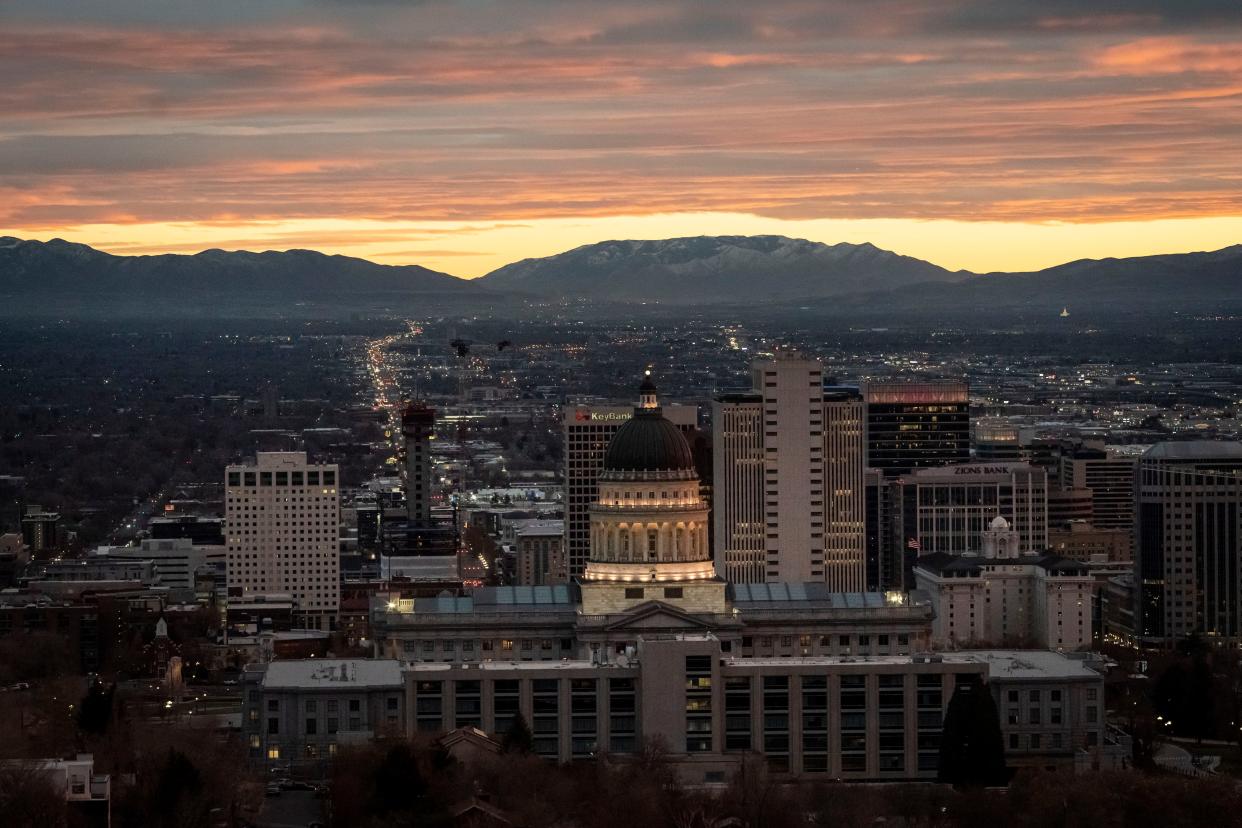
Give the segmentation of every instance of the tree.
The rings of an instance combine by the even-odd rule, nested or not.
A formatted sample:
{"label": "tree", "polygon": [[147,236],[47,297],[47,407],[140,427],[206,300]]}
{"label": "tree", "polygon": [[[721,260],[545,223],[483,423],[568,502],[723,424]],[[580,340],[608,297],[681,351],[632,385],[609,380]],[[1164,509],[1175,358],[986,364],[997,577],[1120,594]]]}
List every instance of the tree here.
{"label": "tree", "polygon": [[532,734],[526,721],[520,711],[514,718],[509,728],[502,738],[502,748],[504,752],[527,754],[532,751]]}
{"label": "tree", "polygon": [[57,790],[46,772],[35,763],[11,762],[0,768],[0,813],[5,824],[30,828],[61,828],[67,825],[67,811],[63,794]]}
{"label": "tree", "polygon": [[115,688],[104,689],[101,683],[97,681],[91,685],[86,695],[82,700],[79,708],[78,721],[79,728],[86,733],[98,736],[106,732],[112,719],[113,703]]}
{"label": "tree", "polygon": [[997,708],[986,684],[972,682],[958,685],[950,701],[944,723],[940,756],[939,780],[960,787],[975,787],[1005,785],[1008,780],[1003,741]]}
{"label": "tree", "polygon": [[374,813],[381,815],[410,809],[425,794],[425,786],[415,754],[408,744],[400,743],[390,747],[374,773],[374,787],[369,809]]}

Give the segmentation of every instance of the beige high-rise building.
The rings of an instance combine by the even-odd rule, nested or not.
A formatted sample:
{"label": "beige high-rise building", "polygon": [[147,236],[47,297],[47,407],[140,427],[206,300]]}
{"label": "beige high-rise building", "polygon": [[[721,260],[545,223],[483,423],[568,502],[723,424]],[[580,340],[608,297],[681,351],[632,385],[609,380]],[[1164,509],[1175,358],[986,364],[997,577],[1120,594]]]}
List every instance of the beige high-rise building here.
{"label": "beige high-rise building", "polygon": [[826,582],[839,591],[865,590],[865,494],[863,474],[865,432],[861,397],[844,389],[824,390],[822,363],[787,352],[752,363],[752,392],[719,396],[713,405],[713,492],[715,557],[718,571],[731,582]]}
{"label": "beige high-rise building", "polygon": [[823,399],[826,524],[824,551],[825,581],[836,592],[861,592],[866,590],[866,497],[865,474],[866,434],[865,406],[859,390],[848,388],[826,388]]}
{"label": "beige high-rise building", "polygon": [[296,602],[295,621],[309,628],[333,629],[339,605],[339,497],[337,464],[310,464],[305,452],[258,452],[254,464],[229,465],[226,470],[225,503],[225,525],[228,585],[248,593],[290,593]]}

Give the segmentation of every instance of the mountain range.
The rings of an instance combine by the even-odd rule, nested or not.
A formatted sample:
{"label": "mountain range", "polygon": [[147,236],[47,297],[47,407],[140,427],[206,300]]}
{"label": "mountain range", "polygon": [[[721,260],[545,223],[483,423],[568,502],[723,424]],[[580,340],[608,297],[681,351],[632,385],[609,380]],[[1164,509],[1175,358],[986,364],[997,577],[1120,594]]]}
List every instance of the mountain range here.
{"label": "mountain range", "polygon": [[734,305],[797,306],[823,310],[880,309],[887,311],[982,310],[993,308],[1093,307],[1098,309],[1232,306],[1242,303],[1242,244],[1211,252],[1076,261],[1035,272],[978,274],[948,269],[866,244],[827,244],[778,236],[708,236],[645,241],[625,240],[588,244],[556,255],[519,261],[470,281],[416,265],[382,265],[362,259],[303,250],[260,252],[208,250],[192,255],[119,256],[58,239],[45,242],[0,237],[0,295],[9,314],[33,300],[66,302],[80,308],[96,303],[167,304],[180,302],[283,305],[314,302],[340,310],[379,302],[389,307],[408,302],[457,307],[512,307],[515,303],[579,302],[605,304],[656,303],[672,306]]}

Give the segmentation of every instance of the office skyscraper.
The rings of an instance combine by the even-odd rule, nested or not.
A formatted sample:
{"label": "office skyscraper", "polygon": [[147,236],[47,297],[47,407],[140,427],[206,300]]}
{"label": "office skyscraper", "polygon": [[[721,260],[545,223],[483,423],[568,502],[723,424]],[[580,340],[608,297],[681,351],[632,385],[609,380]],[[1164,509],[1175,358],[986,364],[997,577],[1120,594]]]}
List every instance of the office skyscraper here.
{"label": "office skyscraper", "polygon": [[867,505],[864,473],[865,451],[865,406],[857,388],[830,387],[825,389],[823,399],[825,494],[825,580],[835,592],[861,592],[867,589],[866,564],[866,525]]}
{"label": "office skyscraper", "polygon": [[865,573],[867,591],[904,590],[904,558],[903,549],[895,545],[891,537],[893,526],[891,511],[892,490],[891,483],[879,470],[865,469],[864,474],[866,516],[865,521]]}
{"label": "office skyscraper", "polygon": [[431,519],[432,469],[430,441],[434,433],[436,410],[420,402],[409,402],[402,408],[401,427],[403,439],[407,515],[410,523],[424,527],[429,526]]}
{"label": "office skyscraper", "polygon": [[1058,461],[1058,486],[1062,491],[1086,489],[1091,493],[1091,524],[1098,529],[1118,529],[1130,533],[1134,531],[1135,483],[1138,457],[1119,454],[1116,450],[1106,447],[1102,441],[1088,441],[1062,447]]}
{"label": "office skyscraper", "polygon": [[[597,479],[601,470],[605,451],[612,437],[633,415],[633,406],[570,405],[566,407],[563,420],[565,476],[565,552],[570,578],[583,574],[590,552],[590,506],[598,499]],[[670,405],[662,408],[664,416],[687,435],[698,428],[698,407],[691,405]]]}
{"label": "office skyscraper", "polygon": [[[823,581],[824,572],[823,372],[821,363],[787,353],[770,360],[756,360],[752,365],[752,393],[744,395],[727,395],[716,400],[713,408],[715,493],[717,503],[731,502],[739,508],[727,511],[717,506],[716,555],[718,572],[734,583]],[[758,445],[762,446],[762,488],[752,489],[756,478],[753,463]],[[754,526],[763,525],[763,558],[756,557]]]}
{"label": "office skyscraper", "polygon": [[1198,441],[1157,444],[1143,454],[1138,464],[1135,577],[1139,590],[1136,621],[1141,638],[1157,641],[1196,633],[1230,640],[1242,636],[1242,579],[1239,574],[1242,551],[1242,443]]}
{"label": "office skyscraper", "polygon": [[718,573],[732,583],[760,583],[766,580],[764,499],[765,495],[765,462],[762,396],[751,393],[721,395],[713,402],[713,551]]}
{"label": "office skyscraper", "polygon": [[250,593],[290,593],[296,603],[296,620],[309,628],[333,629],[339,605],[339,508],[338,467],[334,464],[309,464],[306,452],[258,452],[254,465],[229,465],[226,470],[225,491],[225,524],[228,585]]}
{"label": "office skyscraper", "polygon": [[840,591],[862,591],[865,587],[866,504],[863,475],[863,407],[855,389],[839,388],[824,389],[822,363],[790,353],[752,363],[752,392],[720,396],[713,406],[714,540],[718,572],[734,583],[823,581]]}
{"label": "office skyscraper", "polygon": [[872,382],[864,384],[863,393],[867,408],[867,467],[880,469],[887,477],[894,477],[916,469],[968,462],[970,458],[970,427],[968,387],[964,380],[944,380],[919,382]]}

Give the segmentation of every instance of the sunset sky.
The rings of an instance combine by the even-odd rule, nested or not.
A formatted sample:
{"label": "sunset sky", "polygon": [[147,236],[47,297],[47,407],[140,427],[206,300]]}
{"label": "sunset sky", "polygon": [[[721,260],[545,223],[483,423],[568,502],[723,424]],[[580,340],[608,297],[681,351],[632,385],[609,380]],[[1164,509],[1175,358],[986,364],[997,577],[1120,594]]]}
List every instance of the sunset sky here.
{"label": "sunset sky", "polygon": [[1235,0],[495,0],[0,0],[0,235],[67,238],[117,253],[194,252],[207,247],[266,249],[305,247],[477,276],[507,262],[605,239],[728,233],[778,233],[829,242],[869,242],[953,268],[1024,270],[1078,258],[1213,249],[1242,241],[1242,2]]}

